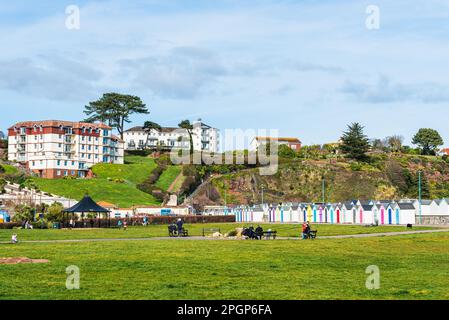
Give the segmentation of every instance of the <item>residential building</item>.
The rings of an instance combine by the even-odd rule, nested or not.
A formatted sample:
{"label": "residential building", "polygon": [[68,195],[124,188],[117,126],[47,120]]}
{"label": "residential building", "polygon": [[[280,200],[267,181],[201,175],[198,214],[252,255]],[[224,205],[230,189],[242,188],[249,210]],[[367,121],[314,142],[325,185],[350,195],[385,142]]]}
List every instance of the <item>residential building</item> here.
{"label": "residential building", "polygon": [[[159,148],[164,150],[179,149],[190,149],[190,140],[187,130],[174,127],[164,127],[159,130],[151,130],[147,133],[142,126],[137,126],[124,131],[125,149],[128,150],[132,150],[155,149]],[[200,118],[193,123],[192,135],[194,151],[219,152],[220,148],[219,134],[219,130],[203,123]]]}
{"label": "residential building", "polygon": [[122,140],[112,134],[112,128],[102,123],[89,123],[52,120],[46,121],[37,121],[19,122],[8,129],[8,160],[24,164],[29,171],[34,173],[41,177],[52,179],[70,176],[75,177],[84,177],[89,176],[91,166],[100,163],[109,163],[124,164],[124,145]]}
{"label": "residential building", "polygon": [[258,148],[262,145],[264,145],[268,143],[276,143],[279,145],[286,145],[290,148],[295,151],[300,151],[302,143],[301,142],[298,138],[284,138],[266,137],[262,137],[258,136],[253,139],[251,143],[250,148],[252,151],[257,151]]}

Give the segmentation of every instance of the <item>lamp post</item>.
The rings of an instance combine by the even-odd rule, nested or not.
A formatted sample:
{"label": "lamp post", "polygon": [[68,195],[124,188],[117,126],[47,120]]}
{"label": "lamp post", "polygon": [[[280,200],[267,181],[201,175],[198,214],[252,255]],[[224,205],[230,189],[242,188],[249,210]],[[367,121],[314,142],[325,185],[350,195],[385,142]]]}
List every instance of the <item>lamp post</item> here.
{"label": "lamp post", "polygon": [[325,180],[323,176],[322,183],[322,200],[324,206],[325,204]]}
{"label": "lamp post", "polygon": [[264,204],[264,186],[261,186],[262,195],[261,193],[262,199],[262,207]]}
{"label": "lamp post", "polygon": [[418,188],[419,206],[419,224],[423,223],[422,222],[422,182],[421,171],[418,171]]}

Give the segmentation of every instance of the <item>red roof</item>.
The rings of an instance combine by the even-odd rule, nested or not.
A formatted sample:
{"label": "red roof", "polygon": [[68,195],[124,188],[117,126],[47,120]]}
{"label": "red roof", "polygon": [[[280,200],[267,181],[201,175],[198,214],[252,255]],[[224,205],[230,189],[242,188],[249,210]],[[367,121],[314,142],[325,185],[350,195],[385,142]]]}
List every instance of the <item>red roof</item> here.
{"label": "red roof", "polygon": [[444,148],[446,149],[442,149],[442,153],[447,154],[445,155],[449,155],[449,148]]}
{"label": "red roof", "polygon": [[255,139],[259,141],[275,141],[282,142],[297,143],[301,143],[301,141],[297,138],[276,137],[256,137]]}
{"label": "red roof", "polygon": [[76,122],[69,121],[51,120],[45,120],[43,121],[31,121],[19,122],[12,126],[10,129],[23,127],[32,127],[36,125],[37,126],[48,127],[58,127],[62,126],[76,128],[80,128],[84,127],[89,128],[95,128],[106,129],[111,130],[112,128],[103,123],[98,123]]}

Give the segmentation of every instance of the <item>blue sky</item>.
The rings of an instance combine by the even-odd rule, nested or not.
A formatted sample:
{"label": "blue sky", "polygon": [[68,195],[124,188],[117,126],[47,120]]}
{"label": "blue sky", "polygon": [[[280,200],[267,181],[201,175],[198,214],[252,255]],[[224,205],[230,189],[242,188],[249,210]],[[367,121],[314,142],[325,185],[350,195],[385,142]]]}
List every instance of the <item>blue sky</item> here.
{"label": "blue sky", "polygon": [[[0,129],[5,129],[16,121],[40,119],[82,119],[84,105],[110,91],[139,95],[150,108],[151,115],[134,117],[134,126],[148,118],[164,125],[175,126],[180,120],[202,118],[205,122],[223,130],[230,128],[255,129],[279,129],[280,135],[298,137],[306,144],[336,141],[348,123],[357,121],[365,125],[367,134],[373,139],[395,134],[404,135],[406,144],[420,127],[437,128],[449,146],[448,106],[449,101],[449,1],[441,0],[414,1],[344,1],[196,0],[110,1],[40,1],[36,6],[30,1],[0,1],[0,95]],[[81,11],[81,30],[69,30],[65,27],[66,5],[78,5]],[[365,25],[366,7],[372,3],[380,8],[380,30],[368,30]]]}

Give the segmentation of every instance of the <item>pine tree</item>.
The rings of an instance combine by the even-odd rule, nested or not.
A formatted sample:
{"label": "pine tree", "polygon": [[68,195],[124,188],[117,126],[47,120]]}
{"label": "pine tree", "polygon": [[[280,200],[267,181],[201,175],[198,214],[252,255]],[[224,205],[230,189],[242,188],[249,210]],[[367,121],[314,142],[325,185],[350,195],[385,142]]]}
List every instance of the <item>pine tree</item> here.
{"label": "pine tree", "polygon": [[341,151],[349,157],[349,158],[361,161],[368,159],[366,153],[368,152],[370,147],[368,138],[363,132],[364,127],[357,123],[353,123],[350,125],[348,125],[348,131],[344,132],[341,138],[342,143],[340,147]]}

